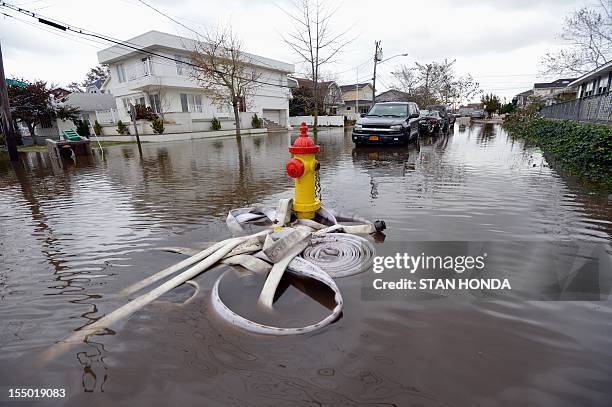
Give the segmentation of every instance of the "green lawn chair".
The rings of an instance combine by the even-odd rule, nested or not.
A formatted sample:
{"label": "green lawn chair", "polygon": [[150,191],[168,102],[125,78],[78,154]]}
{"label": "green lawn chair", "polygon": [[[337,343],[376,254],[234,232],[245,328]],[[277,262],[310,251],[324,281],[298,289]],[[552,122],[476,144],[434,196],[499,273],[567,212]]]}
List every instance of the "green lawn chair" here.
{"label": "green lawn chair", "polygon": [[71,141],[81,141],[82,139],[82,137],[78,135],[78,134],[75,130],[69,129],[71,130],[65,130],[63,131],[63,135],[64,139]]}

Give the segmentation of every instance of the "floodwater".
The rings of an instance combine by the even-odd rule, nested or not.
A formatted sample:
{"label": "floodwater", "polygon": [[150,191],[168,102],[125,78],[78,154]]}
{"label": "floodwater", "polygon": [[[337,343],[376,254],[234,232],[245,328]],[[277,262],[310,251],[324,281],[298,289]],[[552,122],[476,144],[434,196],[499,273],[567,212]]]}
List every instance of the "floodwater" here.
{"label": "floodwater", "polygon": [[[336,280],[344,298],[343,318],[317,332],[292,338],[249,335],[226,324],[214,314],[209,303],[212,284],[226,269],[213,269],[197,279],[202,291],[183,304],[194,292],[191,286],[180,287],[115,326],[43,364],[40,355],[58,341],[126,302],[119,290],[184,258],[155,248],[170,246],[198,248],[230,236],[224,223],[228,209],[255,204],[275,204],[279,198],[292,196],[292,181],[284,172],[290,133],[243,138],[240,148],[234,139],[208,140],[143,145],[144,158],[140,160],[134,145],[112,147],[75,167],[59,168],[44,154],[29,154],[22,168],[15,171],[6,160],[0,162],[0,391],[15,386],[66,388],[67,399],[38,401],[34,405],[105,406],[109,405],[305,406],[612,406],[612,307],[609,301],[454,301],[363,301],[359,276]],[[474,125],[444,136],[422,139],[419,146],[356,149],[342,130],[323,131],[318,135],[322,202],[327,206],[386,221],[385,239],[377,238],[377,248],[394,241],[550,241],[565,240],[594,242],[609,247],[612,231],[612,202],[606,193],[590,192],[550,168],[540,151],[508,136],[499,126]],[[286,281],[276,307],[277,318],[288,326],[318,320],[328,312],[325,289],[300,281]],[[247,314],[255,296],[254,285],[230,273],[222,288],[230,305]],[[268,315],[260,317],[268,323],[276,317]]]}

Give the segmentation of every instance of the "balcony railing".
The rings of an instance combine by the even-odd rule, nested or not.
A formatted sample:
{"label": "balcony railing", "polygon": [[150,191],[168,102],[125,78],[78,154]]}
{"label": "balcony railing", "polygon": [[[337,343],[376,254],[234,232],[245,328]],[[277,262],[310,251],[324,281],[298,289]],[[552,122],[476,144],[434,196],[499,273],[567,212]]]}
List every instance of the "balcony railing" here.
{"label": "balcony railing", "polygon": [[570,101],[559,103],[544,107],[540,112],[543,117],[557,119],[564,119],[595,123],[612,124],[612,92],[609,91],[602,94],[585,97]]}

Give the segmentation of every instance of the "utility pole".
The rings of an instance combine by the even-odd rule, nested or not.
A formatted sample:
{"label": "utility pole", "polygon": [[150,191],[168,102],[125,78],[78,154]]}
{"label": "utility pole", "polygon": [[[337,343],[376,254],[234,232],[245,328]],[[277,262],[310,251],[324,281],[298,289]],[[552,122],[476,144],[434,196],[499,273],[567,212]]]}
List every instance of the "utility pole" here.
{"label": "utility pole", "polygon": [[373,82],[372,107],[375,103],[375,98],[376,78],[376,74],[377,62],[381,61],[382,59],[382,48],[380,48],[380,44],[381,42],[380,40],[375,42],[374,67],[373,76]]}
{"label": "utility pole", "polygon": [[139,135],[136,122],[136,109],[134,105],[130,103],[130,108],[132,121],[134,128],[140,157],[142,159],[143,156],[142,152],[141,143],[139,137]]}
{"label": "utility pole", "polygon": [[16,139],[9,105],[8,92],[4,70],[2,52],[0,44],[0,113],[2,117],[2,128],[4,132],[7,147],[9,154],[10,161],[15,162],[19,162],[19,156],[17,150]]}
{"label": "utility pole", "polygon": [[356,99],[355,114],[359,115],[359,66],[357,66],[356,71],[357,75],[356,80],[355,91],[356,89]]}

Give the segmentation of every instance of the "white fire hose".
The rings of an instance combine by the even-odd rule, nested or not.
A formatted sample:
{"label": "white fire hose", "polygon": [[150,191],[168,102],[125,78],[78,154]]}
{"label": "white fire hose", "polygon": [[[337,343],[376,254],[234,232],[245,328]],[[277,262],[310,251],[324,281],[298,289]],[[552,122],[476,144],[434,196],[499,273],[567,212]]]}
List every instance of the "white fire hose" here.
{"label": "white fire hose", "polygon": [[[262,207],[238,208],[229,212],[226,222],[234,237],[220,242],[123,290],[121,294],[130,295],[166,277],[177,274],[150,291],[135,298],[126,304],[73,334],[59,345],[46,352],[44,359],[50,358],[72,343],[85,341],[90,335],[99,334],[119,320],[127,317],[172,289],[191,280],[201,273],[219,264],[239,265],[252,272],[268,274],[259,299],[261,305],[272,308],[274,295],[284,272],[315,279],[326,285],[333,291],[336,305],[330,314],[321,321],[304,327],[294,328],[275,327],[257,323],[235,313],[224,304],[219,295],[219,284],[223,275],[214,284],[211,297],[213,308],[222,318],[242,329],[259,334],[292,335],[314,331],[335,321],[342,311],[343,300],[339,290],[333,279],[357,274],[371,268],[375,250],[369,241],[354,234],[369,234],[385,229],[384,221],[373,223],[354,215],[341,215],[322,208],[316,212],[320,219],[331,226],[311,220],[301,219],[291,222],[292,199],[281,199],[278,208]],[[248,235],[243,228],[244,224],[265,225],[264,230]],[[338,225],[338,220],[364,223],[360,225]],[[185,252],[179,248],[173,251]]]}

